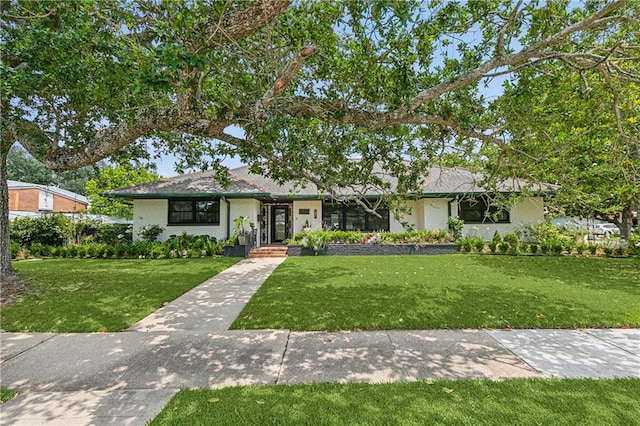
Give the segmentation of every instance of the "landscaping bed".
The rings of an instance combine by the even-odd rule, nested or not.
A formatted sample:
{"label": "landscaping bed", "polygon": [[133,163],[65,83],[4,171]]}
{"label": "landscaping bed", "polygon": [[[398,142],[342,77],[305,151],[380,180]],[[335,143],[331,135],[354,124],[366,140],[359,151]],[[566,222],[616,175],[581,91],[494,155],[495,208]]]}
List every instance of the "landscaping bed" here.
{"label": "landscaping bed", "polygon": [[292,244],[288,245],[288,256],[332,255],[342,256],[349,255],[417,255],[446,254],[455,253],[457,250],[457,245],[453,243],[444,243],[438,244],[433,244],[326,244],[322,249],[317,252],[312,249],[299,244]]}

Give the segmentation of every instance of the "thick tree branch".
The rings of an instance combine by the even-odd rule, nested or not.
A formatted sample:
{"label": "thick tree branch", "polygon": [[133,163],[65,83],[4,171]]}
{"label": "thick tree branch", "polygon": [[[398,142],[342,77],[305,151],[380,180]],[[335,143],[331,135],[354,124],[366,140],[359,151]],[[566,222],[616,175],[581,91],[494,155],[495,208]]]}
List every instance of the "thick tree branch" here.
{"label": "thick tree branch", "polygon": [[78,146],[58,146],[54,140],[50,139],[46,132],[39,128],[36,123],[22,119],[18,125],[14,125],[9,129],[15,141],[20,142],[27,151],[54,171],[64,171],[82,167],[96,162],[105,158],[140,138],[154,131],[178,132],[183,131],[187,133],[206,133],[211,138],[223,130],[227,123],[219,120],[202,120],[186,101],[187,97],[179,99],[177,103],[169,107],[143,110],[130,122],[122,122],[110,125],[98,130],[86,140],[78,141]]}
{"label": "thick tree branch", "polygon": [[545,52],[546,48],[556,45],[566,40],[568,36],[576,32],[581,31],[595,27],[599,25],[599,20],[618,8],[627,3],[627,0],[618,0],[609,4],[599,11],[587,18],[565,28],[557,33],[550,36],[538,43],[524,49],[517,53],[494,57],[481,65],[452,81],[445,81],[420,93],[413,98],[408,109],[413,111],[423,104],[440,96],[445,93],[455,90],[461,87],[475,83],[483,78],[493,70],[507,66],[512,66],[536,57],[549,55],[549,52]]}
{"label": "thick tree branch", "polygon": [[257,122],[265,123],[268,118],[265,108],[273,104],[277,98],[281,95],[294,76],[301,67],[305,59],[313,54],[317,51],[317,47],[313,43],[306,46],[287,63],[283,71],[255,105],[253,114]]}
{"label": "thick tree branch", "polygon": [[212,23],[209,33],[210,35],[207,44],[215,44],[226,43],[240,40],[256,32],[269,24],[285,11],[288,6],[292,3],[292,0],[255,0],[246,8],[226,15],[216,22]]}

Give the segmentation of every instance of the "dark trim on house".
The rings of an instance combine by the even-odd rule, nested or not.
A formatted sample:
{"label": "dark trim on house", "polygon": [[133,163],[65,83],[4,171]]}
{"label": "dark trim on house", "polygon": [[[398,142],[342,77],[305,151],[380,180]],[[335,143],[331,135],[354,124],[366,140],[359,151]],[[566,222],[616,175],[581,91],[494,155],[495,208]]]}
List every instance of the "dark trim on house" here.
{"label": "dark trim on house", "polygon": [[263,197],[271,194],[265,193],[159,193],[141,194],[119,193],[115,194],[109,193],[103,193],[103,196],[117,198],[140,199],[175,199],[179,198],[190,199],[202,199],[221,198],[225,197],[229,198],[246,199],[251,199]]}
{"label": "dark trim on house", "polygon": [[[168,226],[181,226],[185,225],[194,226],[220,226],[221,211],[220,198],[211,198],[205,199],[188,197],[190,198],[174,198],[168,199],[167,218],[167,222]],[[181,208],[172,210],[172,206],[178,203],[187,204],[191,204],[190,209],[185,209]],[[209,206],[202,207],[198,204],[209,203]],[[184,218],[189,215],[192,216],[188,219]],[[180,220],[175,220],[177,216]]]}
{"label": "dark trim on house", "polygon": [[511,223],[511,215],[509,209],[493,206],[490,201],[484,196],[477,196],[473,197],[465,197],[457,201],[458,209],[458,217],[463,220],[467,224],[505,223]]}

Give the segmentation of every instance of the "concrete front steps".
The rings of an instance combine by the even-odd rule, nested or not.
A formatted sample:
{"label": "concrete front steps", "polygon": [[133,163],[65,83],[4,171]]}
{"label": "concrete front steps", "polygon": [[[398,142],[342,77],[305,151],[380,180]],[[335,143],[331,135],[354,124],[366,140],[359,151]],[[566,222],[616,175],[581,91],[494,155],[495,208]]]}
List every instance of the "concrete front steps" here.
{"label": "concrete front steps", "polygon": [[288,249],[287,246],[263,246],[265,247],[253,248],[249,253],[249,258],[272,258],[287,257],[287,253]]}

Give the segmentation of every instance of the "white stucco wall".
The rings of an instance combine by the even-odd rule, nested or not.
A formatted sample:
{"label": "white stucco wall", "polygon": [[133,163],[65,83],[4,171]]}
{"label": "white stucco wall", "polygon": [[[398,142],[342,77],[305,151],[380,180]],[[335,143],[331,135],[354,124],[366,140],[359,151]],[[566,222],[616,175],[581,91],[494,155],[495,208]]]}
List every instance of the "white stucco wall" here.
{"label": "white stucco wall", "polygon": [[[174,235],[179,235],[185,232],[191,235],[209,235],[221,240],[233,233],[233,220],[240,216],[246,216],[259,227],[258,217],[260,210],[260,201],[253,199],[229,199],[231,216],[227,217],[227,201],[220,200],[220,225],[168,225],[168,199],[143,199],[134,201],[134,219],[133,223],[134,239],[139,239],[139,228],[148,225],[159,225],[165,228],[159,239],[163,241]],[[510,223],[498,224],[466,224],[463,230],[464,235],[480,236],[486,240],[490,240],[497,229],[502,234],[513,232],[522,224],[536,223],[544,220],[544,200],[540,197],[529,197],[514,205],[510,210]],[[413,224],[416,229],[448,229],[448,198],[428,198],[420,200],[408,202],[412,212],[404,216],[403,220]],[[322,227],[322,200],[295,200],[292,207],[293,223],[293,234],[301,231],[306,219],[313,229]],[[390,232],[404,232],[404,227],[391,211]],[[454,200],[451,204],[451,215],[457,215],[457,204]],[[299,209],[309,209],[309,215],[300,215]],[[314,218],[314,210],[317,210],[317,218]]]}
{"label": "white stucco wall", "polygon": [[[166,240],[172,235],[179,235],[186,231],[189,235],[208,235],[216,237],[218,240],[222,240],[233,234],[234,226],[233,220],[241,216],[245,216],[249,217],[249,222],[258,223],[258,217],[260,206],[260,201],[252,199],[242,199],[220,200],[220,225],[168,225],[168,200],[164,199],[143,199],[141,200],[134,200],[134,221],[133,230],[135,239],[139,239],[139,229],[147,225],[160,225],[165,229],[158,239],[162,241]],[[228,222],[227,211],[227,203],[230,203],[230,223]],[[248,222],[246,228],[248,232],[249,229]]]}
{"label": "white stucco wall", "polygon": [[[293,222],[292,234],[294,235],[299,232],[300,232],[308,219],[309,224],[312,229],[318,229],[322,227],[322,200],[294,200],[292,208]],[[309,214],[299,214],[300,209],[309,209]],[[315,217],[314,216],[314,211],[316,212]]]}
{"label": "white stucco wall", "polygon": [[[510,209],[510,223],[486,224],[468,224],[463,227],[463,235],[479,236],[488,241],[492,239],[496,230],[503,236],[507,233],[514,232],[520,225],[536,223],[544,220],[544,201],[542,197],[528,197],[517,203]],[[457,206],[454,202],[452,205],[452,215],[457,211]]]}
{"label": "white stucco wall", "polygon": [[406,204],[410,211],[403,213],[402,218],[397,218],[394,212],[390,212],[390,232],[397,233],[404,232],[405,228],[403,227],[402,222],[406,222],[413,225],[415,229],[421,229],[421,223],[422,223],[420,214],[422,209],[421,201],[407,201]]}
{"label": "white stucco wall", "polygon": [[245,216],[249,218],[247,223],[245,227],[248,232],[249,228],[248,223],[253,222],[257,227],[258,218],[260,207],[260,201],[253,199],[232,199],[228,200],[231,204],[230,219],[231,217],[231,233],[233,233],[234,225],[234,220],[241,216]]}
{"label": "white stucco wall", "polygon": [[423,228],[419,229],[431,230],[442,229],[448,229],[449,208],[448,203],[451,199],[449,198],[428,198],[422,200],[423,222]]}

